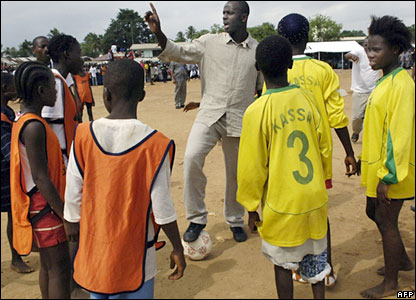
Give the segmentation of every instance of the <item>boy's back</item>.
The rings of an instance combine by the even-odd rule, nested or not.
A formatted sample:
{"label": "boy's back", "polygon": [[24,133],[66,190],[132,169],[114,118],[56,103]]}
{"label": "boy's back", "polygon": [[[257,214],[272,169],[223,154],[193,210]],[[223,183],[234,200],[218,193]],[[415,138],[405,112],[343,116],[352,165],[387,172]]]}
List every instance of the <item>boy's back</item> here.
{"label": "boy's back", "polygon": [[[328,161],[330,150],[329,138],[321,116],[317,108],[312,94],[296,86],[290,86],[276,90],[269,90],[260,98],[248,108],[243,120],[243,132],[240,144],[238,176],[239,180],[238,199],[249,211],[255,210],[260,200],[262,200],[263,220],[258,227],[262,238],[271,244],[282,247],[291,247],[301,245],[309,238],[320,239],[326,235],[327,197],[323,167]],[[290,231],[284,230],[284,228],[294,228]],[[257,160],[247,158],[255,156]],[[248,207],[253,204],[253,208]]]}

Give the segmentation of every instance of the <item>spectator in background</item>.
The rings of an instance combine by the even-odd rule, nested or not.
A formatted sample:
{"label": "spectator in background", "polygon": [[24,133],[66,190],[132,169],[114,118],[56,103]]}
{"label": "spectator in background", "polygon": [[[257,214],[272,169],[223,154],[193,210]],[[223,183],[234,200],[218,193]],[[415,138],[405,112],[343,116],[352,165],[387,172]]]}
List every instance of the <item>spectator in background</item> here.
{"label": "spectator in background", "polygon": [[185,106],[186,97],[187,89],[187,81],[189,81],[189,78],[187,70],[186,64],[182,64],[175,62],[171,62],[170,65],[170,69],[172,73],[172,81],[175,86],[175,105],[176,109],[184,108]]}
{"label": "spectator in background", "polygon": [[351,90],[353,91],[352,100],[352,128],[353,132],[350,140],[355,143],[358,141],[360,132],[362,131],[365,112],[368,98],[375,87],[380,76],[380,72],[371,69],[369,61],[366,53],[367,39],[365,39],[362,48],[361,46],[344,55],[345,60],[349,60],[353,61],[352,72]]}
{"label": "spectator in background", "polygon": [[93,87],[94,86],[96,86],[98,84],[97,79],[97,69],[95,65],[92,65],[89,70],[89,71],[91,78]]}

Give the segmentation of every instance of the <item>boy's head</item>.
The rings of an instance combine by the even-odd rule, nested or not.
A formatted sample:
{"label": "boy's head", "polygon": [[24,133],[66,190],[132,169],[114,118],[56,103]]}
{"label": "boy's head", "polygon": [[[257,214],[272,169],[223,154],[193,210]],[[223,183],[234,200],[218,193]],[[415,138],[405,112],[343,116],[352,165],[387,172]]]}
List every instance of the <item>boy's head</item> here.
{"label": "boy's head", "polygon": [[287,74],[287,70],[292,67],[293,63],[292,56],[292,49],[290,44],[288,40],[281,36],[275,35],[266,38],[258,44],[256,51],[256,66],[263,74],[266,80],[273,80],[281,77]]}
{"label": "boy's head", "polygon": [[278,30],[278,34],[288,39],[290,43],[294,46],[304,45],[308,42],[309,30],[309,21],[303,16],[299,14],[293,13],[282,18],[278,25],[277,32]]}
{"label": "boy's head", "polygon": [[409,30],[403,22],[396,17],[386,15],[380,18],[378,17],[372,16],[372,20],[370,26],[368,30],[369,34],[369,38],[377,35],[382,37],[386,43],[390,48],[397,47],[398,49],[398,55],[407,50],[411,48],[411,34]]}
{"label": "boy's head", "polygon": [[69,35],[62,34],[55,36],[50,40],[48,48],[49,54],[54,63],[65,64],[69,72],[73,74],[78,74],[82,64],[81,53],[81,49],[80,45],[76,39]]}
{"label": "boy's head", "polygon": [[143,100],[145,95],[144,86],[144,71],[140,64],[133,60],[127,59],[120,59],[110,63],[106,69],[104,81],[104,102],[111,102],[116,99],[120,99],[126,101],[139,102]]}
{"label": "boy's head", "polygon": [[48,50],[49,41],[47,37],[43,36],[39,36],[35,38],[34,39],[32,43],[32,52],[38,61],[47,65],[49,65],[50,61],[50,58]]}
{"label": "boy's head", "polygon": [[48,106],[54,106],[56,99],[55,81],[51,70],[44,64],[39,62],[26,62],[20,65],[16,71],[14,80],[17,93],[17,95],[22,103],[31,103],[36,98],[41,98],[42,104]]}
{"label": "boy's head", "polygon": [[13,100],[17,97],[17,94],[14,82],[14,77],[13,75],[9,73],[1,72],[1,102],[2,106],[6,106],[8,101]]}

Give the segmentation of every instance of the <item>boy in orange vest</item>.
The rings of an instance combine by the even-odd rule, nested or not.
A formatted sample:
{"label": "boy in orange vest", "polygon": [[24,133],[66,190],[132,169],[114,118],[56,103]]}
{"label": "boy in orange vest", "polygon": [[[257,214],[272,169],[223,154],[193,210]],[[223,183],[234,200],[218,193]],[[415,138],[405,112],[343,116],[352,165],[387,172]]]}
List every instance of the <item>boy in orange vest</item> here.
{"label": "boy in orange vest", "polygon": [[17,95],[14,82],[14,76],[9,73],[1,72],[1,182],[2,180],[1,189],[1,212],[7,212],[8,221],[7,222],[7,236],[11,250],[12,256],[11,269],[19,273],[29,273],[35,271],[27,265],[13,247],[12,244],[13,237],[12,224],[11,201],[10,192],[10,153],[11,131],[15,118],[15,114],[12,108],[7,105],[9,101],[16,99]]}
{"label": "boy in orange vest", "polygon": [[31,252],[33,240],[39,250],[40,254],[40,263],[39,284],[43,299],[70,299],[70,261],[68,244],[63,222],[63,199],[65,187],[65,170],[60,145],[57,137],[49,125],[41,116],[42,106],[53,106],[56,101],[55,79],[51,71],[46,65],[39,62],[25,62],[16,70],[15,81],[16,89],[21,102],[21,117],[13,124],[11,142],[10,165],[10,179],[13,228],[13,246],[20,255],[27,255]]}
{"label": "boy in orange vest", "polygon": [[169,182],[175,147],[174,142],[141,122],[137,118],[137,104],[144,99],[144,72],[141,66],[133,60],[124,59],[112,62],[108,66],[104,83],[104,103],[110,115],[89,123],[80,124],[76,130],[68,164],[64,216],[68,237],[72,241],[79,241],[79,246],[74,263],[74,279],[82,287],[90,292],[92,299],[121,294],[132,299],[153,298],[154,288],[154,278],[157,272],[155,248],[159,225],[163,229],[173,246],[170,265],[178,267],[168,278],[174,281],[182,277],[186,265],[176,220],[177,218],[170,193]]}
{"label": "boy in orange vest", "polygon": [[75,88],[75,92],[78,96],[81,101],[81,119],[82,121],[83,110],[84,104],[87,108],[87,111],[89,119],[89,121],[93,121],[93,118],[92,107],[95,106],[95,103],[93,95],[89,81],[89,73],[85,72],[84,68],[81,68],[80,73],[77,75],[73,75]]}

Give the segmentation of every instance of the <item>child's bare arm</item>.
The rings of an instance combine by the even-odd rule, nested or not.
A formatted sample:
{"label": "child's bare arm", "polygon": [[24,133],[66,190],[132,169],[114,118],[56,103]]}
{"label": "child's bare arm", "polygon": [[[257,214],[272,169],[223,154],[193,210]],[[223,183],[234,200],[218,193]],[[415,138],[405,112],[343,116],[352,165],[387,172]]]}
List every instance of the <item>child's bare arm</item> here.
{"label": "child's bare arm", "polygon": [[49,204],[55,213],[61,218],[63,218],[63,210],[64,204],[56,188],[49,177],[48,172],[48,165],[46,147],[46,132],[42,123],[35,121],[29,123],[23,130],[21,136],[21,142],[25,145],[33,180],[42,195]]}
{"label": "child's bare arm", "polygon": [[184,276],[183,274],[186,267],[186,263],[184,255],[184,250],[180,238],[178,226],[176,221],[163,225],[161,225],[162,230],[163,230],[169,239],[173,247],[173,251],[171,252],[170,259],[171,260],[170,265],[171,270],[176,266],[177,266],[176,270],[168,277],[171,280],[177,280]]}

